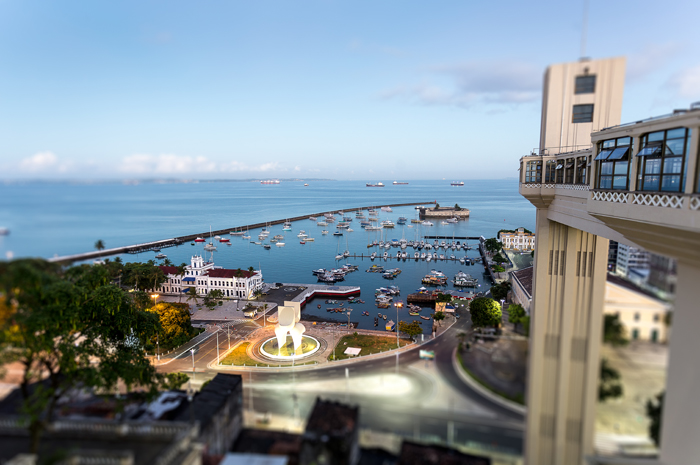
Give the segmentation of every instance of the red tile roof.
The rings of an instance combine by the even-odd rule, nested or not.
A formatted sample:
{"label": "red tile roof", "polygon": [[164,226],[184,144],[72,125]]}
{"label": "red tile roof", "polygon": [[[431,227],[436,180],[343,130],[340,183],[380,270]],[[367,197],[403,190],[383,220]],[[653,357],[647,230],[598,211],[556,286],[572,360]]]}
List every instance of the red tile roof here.
{"label": "red tile roof", "polygon": [[247,270],[235,269],[237,270],[229,269],[214,269],[208,271],[207,276],[215,278],[229,278],[240,277],[249,278],[255,275],[257,272],[251,272]]}
{"label": "red tile roof", "polygon": [[166,276],[171,275],[178,275],[178,270],[177,272],[178,267],[174,266],[167,266],[161,265],[163,266],[159,266],[159,267],[163,272]]}

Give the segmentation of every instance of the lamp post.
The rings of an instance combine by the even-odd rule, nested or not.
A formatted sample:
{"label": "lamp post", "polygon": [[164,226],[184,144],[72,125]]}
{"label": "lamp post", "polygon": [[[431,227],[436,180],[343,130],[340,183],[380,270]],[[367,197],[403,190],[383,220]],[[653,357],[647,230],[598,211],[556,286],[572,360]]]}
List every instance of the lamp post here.
{"label": "lamp post", "polygon": [[218,327],[216,332],[217,340],[217,365],[221,364],[220,363],[219,346],[219,335],[220,327]]}
{"label": "lamp post", "polygon": [[395,305],[397,312],[396,332],[397,336],[397,348],[401,347],[400,346],[399,341],[399,329],[398,331],[399,323],[399,308],[402,308],[403,305],[402,302],[396,302]]}
{"label": "lamp post", "polygon": [[193,379],[195,378],[195,361],[194,357],[195,349],[193,348],[191,349],[190,350],[192,358],[193,374],[192,380]]}
{"label": "lamp post", "polygon": [[352,309],[348,309],[347,313],[346,314],[347,318],[348,316],[348,332],[350,329],[350,319],[349,319],[351,311],[352,311]]}
{"label": "lamp post", "polygon": [[[160,360],[159,341],[159,336],[157,331],[156,335],[157,339],[157,358],[158,362]],[[159,296],[159,294],[152,294],[151,296],[154,300],[154,308],[157,304],[157,299]]]}

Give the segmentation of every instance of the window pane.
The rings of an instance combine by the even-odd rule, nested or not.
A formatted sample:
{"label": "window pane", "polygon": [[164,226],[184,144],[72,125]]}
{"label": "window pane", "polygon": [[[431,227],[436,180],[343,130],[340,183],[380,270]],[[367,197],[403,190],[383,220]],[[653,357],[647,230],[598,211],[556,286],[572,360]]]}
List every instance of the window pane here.
{"label": "window pane", "polygon": [[615,176],[614,178],[613,185],[613,189],[623,189],[623,190],[627,188],[627,177],[625,176]]}
{"label": "window pane", "polygon": [[612,177],[610,176],[601,176],[600,181],[600,186],[598,187],[605,189],[610,189],[612,186]]}
{"label": "window pane", "polygon": [[665,131],[659,131],[647,134],[647,140],[648,142],[655,141],[661,141],[663,140]]}
{"label": "window pane", "polygon": [[619,160],[626,159],[629,150],[629,146],[624,146],[626,147],[615,148],[608,158],[608,160]]}
{"label": "window pane", "polygon": [[682,172],[682,157],[675,157],[669,158],[664,159],[664,173],[668,173],[679,174]]}
{"label": "window pane", "polygon": [[595,159],[595,160],[599,161],[600,160],[605,160],[609,157],[612,152],[612,150],[603,150],[603,151],[599,153]]}
{"label": "window pane", "polygon": [[592,122],[593,118],[593,112],[594,104],[582,104],[578,105],[573,105],[573,114],[572,123],[579,123]]}
{"label": "window pane", "polygon": [[613,139],[609,140],[603,141],[602,146],[604,148],[610,148],[615,147],[616,143],[616,139]]}
{"label": "window pane", "polygon": [[685,143],[685,139],[672,139],[666,141],[665,156],[682,155],[684,149]]}
{"label": "window pane", "polygon": [[628,162],[624,161],[626,162],[615,162],[614,173],[617,175],[627,174]]}
{"label": "window pane", "polygon": [[609,175],[613,173],[613,167],[614,163],[610,162],[602,162],[601,165],[600,171],[602,175]]}
{"label": "window pane", "polygon": [[659,187],[659,176],[645,176],[643,182],[643,190],[659,191],[657,190],[659,190],[658,185]]}
{"label": "window pane", "polygon": [[620,146],[631,145],[631,137],[624,137],[622,138],[618,138],[617,141],[617,146]]}
{"label": "window pane", "polygon": [[679,128],[675,129],[672,129],[667,131],[667,139],[678,138],[684,138],[686,134],[686,128]]}
{"label": "window pane", "polygon": [[596,75],[586,75],[584,76],[577,76],[575,79],[575,94],[592,93],[595,91]]}
{"label": "window pane", "polygon": [[645,174],[656,174],[660,173],[661,165],[661,159],[657,158],[653,158],[655,159],[646,159],[645,162]]}
{"label": "window pane", "polygon": [[650,145],[652,146],[647,146],[642,149],[638,152],[637,156],[656,156],[661,154],[661,150],[659,145]]}
{"label": "window pane", "polygon": [[678,192],[680,189],[680,175],[673,175],[671,176],[665,176],[662,178],[661,191],[673,191]]}

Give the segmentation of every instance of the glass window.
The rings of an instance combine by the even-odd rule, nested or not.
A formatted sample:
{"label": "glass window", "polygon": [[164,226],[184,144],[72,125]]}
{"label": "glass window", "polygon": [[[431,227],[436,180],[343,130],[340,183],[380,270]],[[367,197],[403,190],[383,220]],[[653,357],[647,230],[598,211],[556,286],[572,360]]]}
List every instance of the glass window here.
{"label": "glass window", "polygon": [[555,183],[556,161],[554,160],[549,160],[546,162],[545,179],[545,183]]}
{"label": "glass window", "polygon": [[637,155],[641,160],[638,177],[638,184],[641,189],[650,191],[683,192],[685,184],[688,144],[688,128],[674,128],[668,130],[649,133],[642,137],[642,147]]}
{"label": "glass window", "polygon": [[580,104],[573,106],[572,123],[585,123],[593,121],[593,116],[594,104]]}
{"label": "glass window", "polygon": [[594,93],[595,91],[596,75],[584,75],[582,76],[576,76],[575,81],[575,94]]}
{"label": "glass window", "polygon": [[603,189],[609,189],[624,190],[628,189],[628,183],[629,163],[628,159],[630,148],[632,141],[631,137],[624,137],[602,141],[599,145],[601,150],[595,159],[598,163],[598,182],[597,187]]}
{"label": "glass window", "polygon": [[527,162],[526,166],[525,181],[527,183],[541,183],[541,176],[542,162],[538,160],[539,161],[531,161]]}

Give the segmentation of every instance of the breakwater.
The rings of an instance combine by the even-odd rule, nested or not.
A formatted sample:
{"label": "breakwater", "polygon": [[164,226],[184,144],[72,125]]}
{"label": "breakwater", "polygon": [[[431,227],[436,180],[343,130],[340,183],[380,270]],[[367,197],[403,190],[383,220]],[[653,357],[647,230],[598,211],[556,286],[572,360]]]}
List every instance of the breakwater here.
{"label": "breakwater", "polygon": [[[177,246],[187,242],[193,241],[196,237],[207,237],[210,235],[227,235],[234,230],[247,230],[282,224],[287,221],[307,220],[311,216],[322,216],[326,214],[338,213],[339,210],[330,210],[322,212],[312,213],[301,216],[292,217],[269,221],[261,222],[245,225],[239,225],[228,228],[209,232],[209,231],[150,242],[119,247],[92,251],[71,255],[52,257],[47,260],[51,262],[68,264],[73,262],[100,258],[127,253],[134,254],[165,248]],[[415,202],[379,205],[373,205],[343,209],[342,212],[354,212],[372,208],[413,206],[418,205],[431,204],[435,204],[435,200],[428,202]]]}

